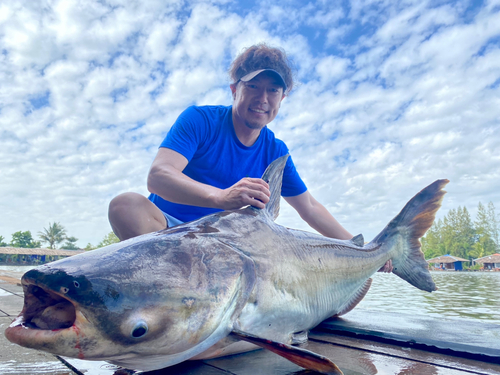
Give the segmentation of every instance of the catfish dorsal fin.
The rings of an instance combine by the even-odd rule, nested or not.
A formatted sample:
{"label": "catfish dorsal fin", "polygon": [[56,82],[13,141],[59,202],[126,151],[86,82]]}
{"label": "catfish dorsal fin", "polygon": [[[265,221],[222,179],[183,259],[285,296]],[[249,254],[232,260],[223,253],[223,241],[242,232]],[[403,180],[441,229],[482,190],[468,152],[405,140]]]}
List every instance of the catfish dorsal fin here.
{"label": "catfish dorsal fin", "polygon": [[231,335],[241,340],[243,340],[259,346],[269,350],[304,368],[325,374],[338,375],[343,375],[343,373],[330,359],[305,349],[266,339],[244,332],[237,330],[232,330]]}
{"label": "catfish dorsal fin", "polygon": [[270,216],[274,221],[279,215],[279,208],[280,202],[283,173],[289,154],[287,154],[273,161],[267,168],[262,177],[262,179],[268,183],[271,195],[269,201],[266,205],[264,209]]}
{"label": "catfish dorsal fin", "polygon": [[365,246],[364,245],[364,238],[362,234],[359,234],[355,236],[350,240],[354,245],[361,247]]}

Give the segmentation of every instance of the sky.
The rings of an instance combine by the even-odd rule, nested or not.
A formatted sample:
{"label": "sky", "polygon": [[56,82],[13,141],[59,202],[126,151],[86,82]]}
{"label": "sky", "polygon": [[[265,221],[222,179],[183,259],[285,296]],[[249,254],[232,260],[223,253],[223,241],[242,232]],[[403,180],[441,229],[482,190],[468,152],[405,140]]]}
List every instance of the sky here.
{"label": "sky", "polygon": [[[437,179],[446,178],[450,180],[439,218],[457,206],[466,206],[473,219],[479,203],[493,202],[500,214],[500,1],[330,0],[312,2],[289,0],[277,2],[251,1],[113,0],[89,1],[6,0],[0,6],[0,234],[9,242],[13,232],[30,230],[34,237],[51,223],[60,222],[81,247],[100,242],[111,230],[107,216],[108,203],[116,194],[132,191],[147,195],[146,177],[159,145],[178,115],[190,105],[231,105],[229,64],[244,48],[261,42],[284,49],[293,63],[297,85],[282,103],[280,113],[268,127],[288,145],[294,161],[310,192],[353,234],[362,233],[367,241],[376,236],[414,194]],[[278,224],[313,231],[283,199]]]}

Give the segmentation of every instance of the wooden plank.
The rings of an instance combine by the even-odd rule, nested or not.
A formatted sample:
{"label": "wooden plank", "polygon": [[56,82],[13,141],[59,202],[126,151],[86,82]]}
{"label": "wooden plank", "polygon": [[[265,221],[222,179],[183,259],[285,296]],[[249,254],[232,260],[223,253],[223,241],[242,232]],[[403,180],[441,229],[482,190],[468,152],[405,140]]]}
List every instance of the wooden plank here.
{"label": "wooden plank", "polygon": [[146,372],[135,371],[131,370],[124,370],[119,367],[103,361],[90,361],[64,357],[57,357],[78,375],[132,375],[136,374],[151,375],[169,375],[173,374],[180,375],[231,375],[227,372],[206,364],[202,361],[187,361],[173,366],[158,370]]}
{"label": "wooden plank", "polygon": [[75,375],[72,371],[65,366],[52,355],[47,353],[23,347],[10,343],[7,339],[4,334],[5,329],[10,325],[13,319],[9,317],[0,316],[0,374],[5,375],[49,374],[58,375]]}
{"label": "wooden plank", "polygon": [[420,345],[430,351],[455,353],[460,356],[484,360],[500,364],[500,325],[463,319],[433,318],[424,318],[406,314],[357,309],[351,312],[344,317],[330,319],[320,324],[316,329],[336,334],[355,336],[368,339],[395,343],[408,346],[412,345],[416,346]]}
{"label": "wooden plank", "polygon": [[12,294],[8,295],[4,295],[0,297],[0,309],[4,312],[9,316],[13,317],[17,317],[22,309],[24,301],[20,296]]}
{"label": "wooden plank", "polygon": [[[310,342],[300,346],[326,356],[334,361],[346,375],[367,375],[384,374],[388,375],[409,374],[454,375],[479,374],[500,375],[500,366],[493,364],[442,356],[442,357],[417,350],[345,337],[336,337],[327,333],[312,333]],[[202,361],[188,361],[178,365],[142,374],[147,375],[165,375],[169,374],[188,375],[220,375],[224,374],[245,375],[265,374],[282,375],[290,375],[303,371],[300,367],[266,350],[257,351]],[[85,361],[74,359],[64,358],[75,370],[76,374],[97,375],[114,375],[118,367],[102,362]],[[131,375],[137,373],[132,371],[125,373]]]}
{"label": "wooden plank", "polygon": [[273,375],[286,375],[295,373],[304,369],[283,358],[267,350],[260,349],[250,352],[208,360],[205,360],[206,363],[224,371],[226,371],[232,374],[241,375],[272,374]]}
{"label": "wooden plank", "polygon": [[[19,281],[18,280],[19,285],[5,282],[0,283],[0,289],[19,296],[23,298],[24,298],[24,294],[23,289]],[[0,277],[1,281],[2,277]]]}
{"label": "wooden plank", "polygon": [[[392,356],[381,353],[370,352],[336,345],[326,345],[323,343],[312,340],[303,347],[328,357],[339,366],[345,375],[373,375],[377,374],[392,375],[412,374],[439,375],[462,375],[471,374],[471,372],[449,366],[440,366],[430,363],[416,361],[406,358]],[[475,374],[490,374],[485,372],[475,372]]]}
{"label": "wooden plank", "polygon": [[[309,336],[311,342],[327,342],[336,345],[368,352],[399,358],[403,358],[414,361],[433,364],[438,367],[458,369],[472,373],[485,373],[493,375],[500,375],[500,365],[492,363],[482,362],[470,359],[440,354],[424,351],[417,349],[372,341],[349,337],[332,335],[326,332],[311,332]],[[334,362],[337,358],[331,358]]]}

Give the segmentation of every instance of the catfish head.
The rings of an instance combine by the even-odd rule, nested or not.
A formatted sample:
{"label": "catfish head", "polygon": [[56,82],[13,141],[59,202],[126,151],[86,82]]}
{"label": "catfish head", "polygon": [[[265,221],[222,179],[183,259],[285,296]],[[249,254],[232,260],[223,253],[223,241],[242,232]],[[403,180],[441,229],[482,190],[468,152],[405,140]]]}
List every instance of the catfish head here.
{"label": "catfish head", "polygon": [[187,224],[172,229],[142,236],[103,248],[48,264],[29,271],[22,277],[25,299],[22,312],[6,331],[6,336],[10,341],[23,346],[49,352],[58,355],[89,360],[104,360],[123,367],[141,370],[150,370],[170,366],[190,358],[206,350],[231,332],[234,321],[246,302],[255,282],[254,262],[238,251],[210,236],[197,236],[192,233],[192,226]]}

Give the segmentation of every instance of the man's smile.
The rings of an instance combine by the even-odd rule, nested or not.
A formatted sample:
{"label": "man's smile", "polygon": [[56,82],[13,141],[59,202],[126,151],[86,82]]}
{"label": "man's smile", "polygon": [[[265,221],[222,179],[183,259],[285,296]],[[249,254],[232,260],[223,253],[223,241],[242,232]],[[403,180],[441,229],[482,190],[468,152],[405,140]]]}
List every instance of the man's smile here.
{"label": "man's smile", "polygon": [[267,113],[267,111],[261,109],[255,108],[249,108],[250,111],[263,114]]}

